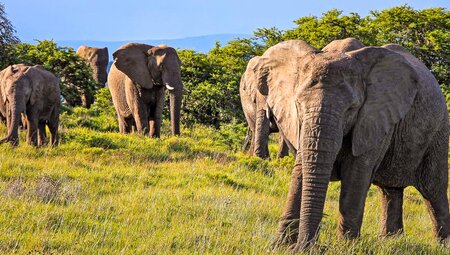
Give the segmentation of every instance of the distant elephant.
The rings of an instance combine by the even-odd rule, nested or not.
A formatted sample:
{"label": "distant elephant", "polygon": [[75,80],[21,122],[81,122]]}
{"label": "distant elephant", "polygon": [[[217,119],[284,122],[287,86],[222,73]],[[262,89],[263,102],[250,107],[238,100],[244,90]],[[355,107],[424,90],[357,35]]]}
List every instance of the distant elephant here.
{"label": "distant elephant", "polygon": [[[254,155],[264,159],[269,158],[268,142],[270,133],[279,132],[278,128],[267,107],[266,98],[257,91],[257,82],[255,74],[251,68],[254,63],[256,63],[259,57],[254,57],[249,62],[246,70],[241,78],[240,85],[240,95],[242,107],[245,116],[250,130],[251,130],[250,152]],[[279,148],[277,158],[281,158],[289,154],[289,146],[285,141],[281,133],[279,133]]]}
{"label": "distant elephant", "polygon": [[[87,61],[92,69],[93,73],[93,77],[96,82],[104,86],[106,85],[107,79],[107,69],[109,62],[109,55],[107,47],[102,48],[98,48],[86,46],[83,45],[78,48],[76,54]],[[82,103],[83,107],[89,108],[94,101],[94,95],[88,93],[82,94]]]}
{"label": "distant elephant", "polygon": [[147,134],[150,132],[150,137],[159,137],[162,117],[162,113],[165,101],[165,89],[169,90],[170,94],[170,114],[172,135],[180,135],[180,117],[183,89],[183,85],[181,79],[181,62],[175,49],[164,45],[158,46],[136,43],[128,43],[121,47],[113,54],[114,62],[108,76],[108,84],[116,111],[118,117],[119,129],[121,133],[130,133],[134,126],[139,134]]}
{"label": "distant elephant", "polygon": [[11,142],[14,146],[19,144],[18,134],[19,124],[22,118],[26,121],[27,131],[27,143],[37,146],[45,145],[46,136],[44,132],[47,125],[51,134],[51,138],[50,142],[52,146],[56,145],[58,141],[58,128],[59,122],[60,100],[61,95],[60,91],[59,82],[55,75],[40,66],[28,66],[21,64],[9,66],[2,71],[3,77],[0,83],[0,89],[2,97],[6,110],[8,133],[6,137],[0,140],[0,143]]}
{"label": "distant elephant", "polygon": [[342,182],[339,205],[340,216],[338,227],[341,236],[352,238],[360,234],[366,196],[371,183],[379,186],[382,192],[382,235],[397,233],[403,230],[402,215],[403,191],[406,186],[413,186],[418,189],[425,199],[431,215],[435,235],[439,241],[448,242],[450,234],[450,218],[447,195],[448,179],[448,143],[449,127],[447,107],[438,83],[429,70],[415,57],[398,45],[389,45],[382,47],[367,47],[341,54],[317,50],[304,42],[300,53],[297,45],[294,54],[291,40],[278,44],[268,49],[252,68],[257,75],[259,92],[267,97],[267,104],[284,136],[298,150],[286,204],[278,227],[277,244],[293,244],[292,251],[303,250],[317,240],[319,225],[322,218],[327,187],[332,175]]}

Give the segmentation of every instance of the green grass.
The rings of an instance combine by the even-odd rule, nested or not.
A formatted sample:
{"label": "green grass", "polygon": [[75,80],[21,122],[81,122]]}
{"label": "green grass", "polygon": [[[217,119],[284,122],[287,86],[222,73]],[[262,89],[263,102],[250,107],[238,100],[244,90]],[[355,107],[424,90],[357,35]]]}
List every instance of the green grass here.
{"label": "green grass", "polygon": [[[219,132],[200,126],[183,130],[181,138],[164,135],[161,139],[152,139],[134,135],[122,135],[112,132],[101,132],[84,128],[62,128],[62,144],[56,148],[34,148],[25,144],[22,133],[20,146],[16,148],[6,145],[0,145],[0,254],[259,254],[263,253],[286,254],[285,248],[270,252],[270,243],[273,237],[286,195],[294,157],[269,162],[247,156],[237,151],[240,132],[234,135],[232,125]],[[331,183],[329,188],[321,230],[319,245],[311,251],[316,254],[449,254],[447,249],[438,245],[433,238],[430,219],[419,193],[410,187],[406,190],[404,210],[405,235],[384,239],[379,238],[380,197],[376,188],[371,188],[367,201],[361,238],[353,241],[337,240],[336,235],[339,183]],[[276,156],[276,144],[270,146],[272,158]],[[0,135],[6,134],[3,124],[0,128]]]}

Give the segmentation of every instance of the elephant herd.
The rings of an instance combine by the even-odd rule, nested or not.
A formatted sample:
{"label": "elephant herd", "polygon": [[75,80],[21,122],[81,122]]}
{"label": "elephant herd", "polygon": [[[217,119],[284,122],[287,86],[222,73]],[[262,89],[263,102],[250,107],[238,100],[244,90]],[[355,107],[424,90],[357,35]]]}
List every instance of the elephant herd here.
{"label": "elephant herd", "polygon": [[[378,186],[382,194],[381,236],[400,234],[403,230],[402,213],[404,187],[413,186],[422,194],[429,209],[435,235],[439,242],[448,242],[450,238],[450,218],[447,193],[448,183],[448,146],[449,124],[446,103],[438,83],[426,66],[400,45],[390,44],[380,47],[367,47],[354,38],[333,41],[320,51],[300,40],[285,41],[270,47],[263,55],[251,59],[241,79],[240,93],[243,110],[252,134],[251,153],[262,158],[269,158],[268,143],[270,133],[279,132],[279,157],[285,156],[290,149],[295,155],[295,163],[286,202],[279,223],[274,246],[287,245],[294,251],[303,250],[316,242],[323,213],[328,183],[332,181],[341,181],[338,230],[340,236],[350,238],[359,237],[364,211],[365,200],[371,183]],[[107,81],[117,114],[120,133],[135,132],[159,138],[165,90],[170,92],[170,114],[172,134],[180,134],[180,114],[183,89],[181,78],[181,62],[173,47],[128,43],[113,53],[114,62],[107,77]],[[18,143],[18,129],[21,113],[27,123],[27,143],[42,146],[45,142],[45,125],[50,129],[52,146],[57,143],[60,102],[60,90],[56,76],[38,66],[19,65],[8,66],[0,74],[0,119],[7,120],[8,134],[1,142]],[[108,55],[107,50],[83,47],[77,53],[91,63],[97,82],[106,83],[106,68],[102,63]],[[91,95],[84,95],[86,105],[93,103]]]}
{"label": "elephant herd", "polygon": [[[183,85],[181,81],[181,62],[175,49],[164,45],[154,46],[137,43],[128,43],[113,53],[114,61],[109,73],[107,73],[108,59],[108,49],[81,46],[76,53],[92,67],[94,81],[105,86],[107,82],[117,114],[120,133],[135,131],[141,134],[148,134],[152,137],[159,137],[166,90],[170,91],[170,113],[172,133],[176,135],[180,134],[180,117],[183,89]],[[18,144],[18,131],[20,125],[27,128],[27,143],[36,146],[41,146],[47,143],[46,137],[46,126],[48,126],[51,135],[49,143],[53,146],[58,143],[58,131],[61,96],[59,81],[56,76],[39,65],[31,66],[17,64],[9,66],[0,72],[0,121],[7,125],[8,134],[0,143],[10,142],[14,145]],[[83,106],[88,107],[94,102],[94,95],[85,93],[81,95]]]}

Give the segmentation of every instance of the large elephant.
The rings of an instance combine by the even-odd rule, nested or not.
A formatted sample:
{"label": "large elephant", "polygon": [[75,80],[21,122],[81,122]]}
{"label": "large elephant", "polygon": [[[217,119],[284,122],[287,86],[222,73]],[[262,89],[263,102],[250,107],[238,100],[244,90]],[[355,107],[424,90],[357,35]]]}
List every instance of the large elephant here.
{"label": "large elephant", "polygon": [[[76,54],[80,56],[81,58],[85,59],[92,69],[93,73],[93,77],[96,82],[104,86],[107,81],[107,69],[109,62],[109,55],[107,47],[101,48],[91,47],[82,45],[78,48]],[[82,96],[82,101],[83,107],[89,108],[94,101],[94,95],[85,92]]]}
{"label": "large elephant", "polygon": [[165,100],[165,89],[169,90],[170,94],[170,114],[172,135],[180,135],[180,117],[183,89],[183,85],[181,79],[181,62],[175,49],[164,45],[158,46],[136,43],[128,43],[121,47],[113,54],[114,62],[108,76],[108,84],[116,110],[118,117],[119,127],[120,133],[129,133],[134,126],[138,133],[145,134],[149,132],[151,137],[159,137],[161,124],[162,113]]}
{"label": "large elephant", "polygon": [[59,82],[55,75],[45,69],[41,66],[28,66],[21,64],[9,66],[2,71],[3,77],[0,83],[0,88],[2,99],[6,109],[6,113],[8,132],[7,136],[0,140],[0,143],[10,142],[14,145],[18,145],[19,141],[18,136],[18,131],[22,114],[26,122],[27,130],[27,143],[36,146],[44,145],[46,141],[46,126],[48,126],[51,134],[51,138],[50,142],[52,146],[56,145],[58,141],[58,128],[59,122],[60,100],[61,95],[60,91]]}
{"label": "large elephant", "polygon": [[450,218],[447,195],[448,179],[448,133],[449,129],[448,114],[444,98],[436,80],[428,69],[417,59],[397,44],[380,47],[368,47],[340,54],[317,50],[304,42],[300,53],[293,53],[289,40],[268,49],[252,68],[257,74],[259,92],[267,97],[267,104],[286,139],[298,150],[287,199],[278,228],[277,243],[291,244],[294,251],[303,250],[317,240],[319,224],[322,218],[327,186],[332,176],[341,181],[339,205],[340,216],[338,225],[339,235],[352,238],[360,234],[366,196],[371,183],[378,185],[382,192],[382,234],[386,235],[401,232],[403,228],[402,217],[403,189],[408,186],[415,186],[423,196],[429,209],[436,238],[440,241],[448,241],[450,234]]}
{"label": "large elephant", "polygon": [[[257,90],[256,86],[257,86],[255,74],[251,66],[256,63],[259,57],[254,57],[249,62],[246,70],[241,78],[240,85],[240,95],[243,111],[247,121],[249,128],[251,131],[250,152],[254,155],[264,159],[269,158],[268,142],[270,133],[274,133],[279,131],[273,118],[270,118],[271,114],[268,110],[265,96],[261,95]],[[288,155],[289,151],[288,145],[285,141],[281,133],[279,133],[279,148],[277,158],[281,158]]]}

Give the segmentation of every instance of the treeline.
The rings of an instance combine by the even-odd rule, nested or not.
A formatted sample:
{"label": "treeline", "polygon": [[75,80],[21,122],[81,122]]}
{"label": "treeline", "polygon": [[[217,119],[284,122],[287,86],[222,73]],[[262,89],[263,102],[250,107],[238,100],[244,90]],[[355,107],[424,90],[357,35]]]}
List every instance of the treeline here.
{"label": "treeline", "polygon": [[182,75],[187,88],[192,92],[187,94],[185,102],[185,110],[188,114],[184,114],[186,121],[218,125],[218,123],[234,121],[238,122],[243,121],[238,90],[240,78],[246,67],[248,60],[254,56],[261,55],[267,48],[285,40],[294,39],[304,40],[316,48],[320,49],[333,40],[351,37],[355,37],[368,46],[379,46],[390,43],[396,43],[406,48],[425,63],[440,83],[448,101],[450,104],[450,12],[444,8],[433,8],[421,10],[416,10],[408,6],[402,6],[380,11],[372,11],[367,17],[362,17],[356,13],[344,15],[342,11],[334,9],[324,13],[321,17],[311,16],[303,17],[294,21],[296,27],[284,31],[274,27],[257,29],[251,39],[236,39],[223,46],[218,45],[207,54],[197,53],[184,49],[180,53],[183,63]]}
{"label": "treeline", "polygon": [[[313,16],[302,17],[294,21],[295,27],[286,31],[274,27],[257,29],[252,38],[238,38],[225,45],[218,44],[206,54],[188,50],[179,50],[179,56],[182,61],[182,77],[186,90],[183,104],[182,121],[185,125],[199,123],[213,126],[217,128],[226,123],[240,123],[245,121],[241,108],[239,94],[239,82],[249,60],[254,56],[261,55],[269,47],[281,41],[292,39],[300,39],[319,49],[334,40],[350,37],[356,37],[366,45],[377,46],[395,42],[406,48],[425,63],[440,83],[448,102],[450,102],[450,12],[444,8],[435,8],[416,10],[406,5],[378,11],[372,11],[368,16],[362,17],[356,13],[345,14],[341,11],[334,9],[323,14],[319,17]],[[3,6],[0,6],[2,22],[2,34],[0,40],[1,68],[13,63],[41,64],[61,77],[62,93],[67,103],[73,107],[81,104],[80,94],[84,91],[96,91],[100,88],[90,76],[91,70],[75,53],[71,48],[59,47],[52,41],[43,41],[35,45],[20,43],[14,35],[14,29],[6,18]],[[103,90],[100,97],[109,97]]]}

